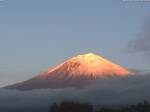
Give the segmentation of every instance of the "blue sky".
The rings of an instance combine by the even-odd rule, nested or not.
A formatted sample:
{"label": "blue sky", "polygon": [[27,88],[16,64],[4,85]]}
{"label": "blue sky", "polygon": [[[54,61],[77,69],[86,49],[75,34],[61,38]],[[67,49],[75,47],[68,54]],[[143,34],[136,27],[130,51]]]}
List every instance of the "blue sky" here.
{"label": "blue sky", "polygon": [[134,2],[119,0],[53,0],[5,0],[0,2],[0,86],[2,86],[16,82],[28,79],[47,69],[64,61],[69,58],[79,54],[85,54],[83,53],[93,52],[106,58],[112,60],[112,61],[128,68],[141,69],[139,70],[147,69],[150,67],[145,57],[139,54],[135,53],[129,53],[126,49],[128,44],[135,36],[141,30],[141,26],[143,22],[150,12],[150,2],[140,2],[132,1]]}

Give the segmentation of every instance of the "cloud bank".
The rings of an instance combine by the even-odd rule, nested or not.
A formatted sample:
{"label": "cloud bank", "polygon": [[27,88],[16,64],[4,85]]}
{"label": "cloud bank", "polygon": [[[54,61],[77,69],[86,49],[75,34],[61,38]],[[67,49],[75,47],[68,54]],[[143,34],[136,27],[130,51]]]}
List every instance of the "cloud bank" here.
{"label": "cloud bank", "polygon": [[[150,74],[146,74],[148,75],[138,75],[131,77],[124,78],[120,78],[108,80],[99,80],[97,81],[93,84],[85,88],[81,88],[79,89],[75,88],[55,89],[45,89],[29,91],[22,91],[12,90],[0,89],[0,111],[5,111],[5,112],[9,111],[9,109],[13,112],[13,108],[15,112],[17,112],[16,109],[23,109],[23,110],[27,109],[31,109],[32,112],[34,108],[39,110],[37,111],[40,112],[46,112],[51,103],[57,102],[58,103],[65,100],[72,101],[88,102],[94,105],[107,106],[123,106],[138,103],[143,101],[144,100],[150,101],[150,91],[149,87],[150,83]],[[40,110],[38,108],[42,109]]]}

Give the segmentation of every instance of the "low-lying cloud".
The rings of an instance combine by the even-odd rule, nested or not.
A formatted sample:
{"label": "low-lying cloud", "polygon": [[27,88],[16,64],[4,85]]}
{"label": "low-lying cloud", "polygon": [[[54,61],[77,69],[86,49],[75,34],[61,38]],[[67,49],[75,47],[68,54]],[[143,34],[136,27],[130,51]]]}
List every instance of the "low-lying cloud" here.
{"label": "low-lying cloud", "polygon": [[[45,89],[29,91],[20,91],[14,90],[0,89],[0,111],[3,110],[8,109],[10,108],[16,109],[20,108],[24,109],[31,108],[29,109],[36,108],[45,108],[45,112],[51,104],[55,102],[59,102],[68,100],[75,101],[86,102],[90,103],[94,105],[109,106],[116,106],[120,105],[121,106],[133,104],[141,102],[145,100],[150,101],[150,88],[149,90],[150,82],[150,74],[146,74],[148,75],[138,75],[131,77],[124,78],[120,78],[108,80],[101,80],[97,81],[93,84],[85,88],[81,88],[79,89],[75,88],[55,89]],[[13,110],[11,109],[11,112],[13,112]]]}

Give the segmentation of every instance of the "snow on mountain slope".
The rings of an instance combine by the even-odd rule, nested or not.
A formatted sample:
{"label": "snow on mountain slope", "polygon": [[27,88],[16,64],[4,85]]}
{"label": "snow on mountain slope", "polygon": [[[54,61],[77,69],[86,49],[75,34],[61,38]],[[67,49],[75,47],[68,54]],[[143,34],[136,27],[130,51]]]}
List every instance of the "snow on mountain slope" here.
{"label": "snow on mountain slope", "polygon": [[108,76],[124,76],[129,74],[131,73],[127,70],[118,65],[114,64],[111,62],[103,58],[92,53],[87,53],[89,54],[79,55],[77,56],[72,58],[64,63],[57,66],[52,69],[49,70],[44,74],[40,76],[45,76],[45,77],[49,76],[60,77],[64,75],[65,78],[67,74],[67,77],[72,77],[85,76],[89,77],[91,76],[96,78]]}

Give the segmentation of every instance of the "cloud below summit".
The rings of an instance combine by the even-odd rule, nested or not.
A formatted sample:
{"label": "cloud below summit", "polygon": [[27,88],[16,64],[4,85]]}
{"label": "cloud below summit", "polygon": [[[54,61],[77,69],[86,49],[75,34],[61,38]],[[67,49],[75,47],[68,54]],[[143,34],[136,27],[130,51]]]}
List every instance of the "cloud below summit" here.
{"label": "cloud below summit", "polygon": [[54,89],[45,89],[29,91],[20,91],[12,90],[0,89],[0,110],[3,108],[32,108],[43,107],[48,108],[49,105],[54,102],[60,102],[66,100],[71,100],[75,101],[88,102],[95,105],[105,105],[109,106],[116,105],[126,105],[138,103],[144,101],[142,100],[146,100],[150,101],[150,95],[149,97],[150,92],[149,88],[150,82],[150,74],[146,74],[148,75],[137,75],[132,77],[120,78],[108,80],[101,80],[95,81],[95,83],[85,88],[79,89],[74,88]]}

